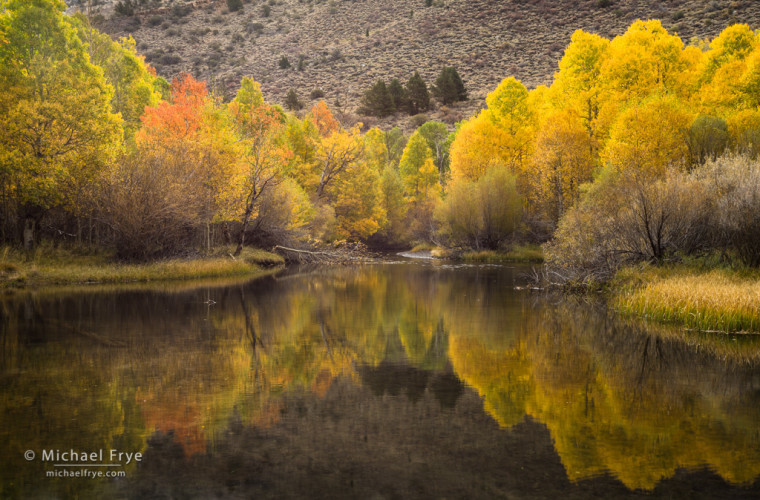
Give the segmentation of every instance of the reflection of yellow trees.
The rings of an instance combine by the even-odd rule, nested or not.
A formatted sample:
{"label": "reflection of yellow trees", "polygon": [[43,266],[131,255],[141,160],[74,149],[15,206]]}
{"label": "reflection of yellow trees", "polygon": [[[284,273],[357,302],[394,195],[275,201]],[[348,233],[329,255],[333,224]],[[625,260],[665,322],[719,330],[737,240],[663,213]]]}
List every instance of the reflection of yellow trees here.
{"label": "reflection of yellow trees", "polygon": [[452,364],[457,375],[470,385],[476,388],[483,399],[485,408],[501,426],[508,427],[515,425],[523,420],[526,414],[526,403],[534,397],[535,386],[523,348],[519,346],[505,350],[490,349],[475,338],[451,336],[449,350]]}
{"label": "reflection of yellow trees", "polygon": [[672,339],[640,331],[601,315],[589,315],[588,308],[562,306],[528,314],[515,345],[492,349],[486,341],[451,330],[450,355],[457,374],[481,393],[486,408],[500,424],[507,427],[518,423],[526,414],[544,423],[551,432],[557,450],[570,479],[577,480],[609,471],[631,489],[653,489],[661,479],[673,476],[677,469],[708,466],[729,482],[743,484],[753,481],[760,473],[760,410],[754,392],[751,367],[726,362]]}
{"label": "reflection of yellow trees", "polygon": [[[60,448],[143,450],[151,433],[171,431],[188,454],[203,452],[221,436],[233,418],[249,426],[267,427],[279,421],[288,394],[311,392],[324,396],[337,378],[365,380],[361,370],[405,362],[420,370],[454,369],[456,375],[480,393],[486,409],[502,427],[511,427],[529,416],[547,425],[569,477],[575,480],[610,471],[630,488],[650,489],[680,468],[709,466],[731,483],[748,483],[760,474],[760,403],[754,373],[758,358],[741,354],[757,347],[740,342],[687,344],[679,338],[637,330],[583,306],[532,306],[513,291],[511,274],[491,268],[450,269],[445,266],[388,265],[328,269],[309,274],[285,276],[227,287],[169,292],[125,291],[109,294],[20,295],[0,301],[0,369],[4,384],[0,393],[0,447],[18,455],[27,449]],[[1,473],[4,478],[24,478],[37,471],[13,463]],[[0,496],[24,496],[15,491],[2,491]]]}

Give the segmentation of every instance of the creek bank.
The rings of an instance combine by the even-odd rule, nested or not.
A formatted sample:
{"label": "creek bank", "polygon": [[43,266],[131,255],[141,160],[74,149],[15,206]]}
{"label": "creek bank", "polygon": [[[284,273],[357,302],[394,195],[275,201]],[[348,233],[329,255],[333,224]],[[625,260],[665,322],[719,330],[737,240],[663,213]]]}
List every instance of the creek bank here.
{"label": "creek bank", "polygon": [[29,254],[7,248],[0,252],[0,289],[71,285],[142,283],[160,281],[189,280],[203,278],[245,276],[253,277],[266,273],[268,269],[284,266],[285,260],[279,255],[259,249],[245,248],[241,255],[235,258],[226,246],[218,248],[206,256],[196,255],[184,258],[163,259],[145,263],[127,263],[114,261],[111,255],[100,251],[86,254],[64,249],[41,246]]}

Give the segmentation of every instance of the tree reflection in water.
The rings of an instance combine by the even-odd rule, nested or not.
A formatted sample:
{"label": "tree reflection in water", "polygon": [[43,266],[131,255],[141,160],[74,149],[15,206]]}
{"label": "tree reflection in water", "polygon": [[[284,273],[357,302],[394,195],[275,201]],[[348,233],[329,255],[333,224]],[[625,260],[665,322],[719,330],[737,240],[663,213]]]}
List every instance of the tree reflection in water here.
{"label": "tree reflection in water", "polygon": [[[2,497],[49,496],[296,496],[324,492],[325,496],[533,496],[633,495],[637,489],[663,494],[744,494],[760,473],[760,373],[755,339],[700,339],[622,322],[601,308],[571,300],[535,296],[514,290],[516,271],[508,268],[391,264],[379,266],[343,267],[239,283],[173,290],[119,290],[91,292],[21,292],[3,299],[0,368],[3,380],[0,444],[7,451],[2,470]],[[145,461],[128,467],[126,481],[40,480],[46,466],[24,461],[23,451],[54,448],[143,450]]]}

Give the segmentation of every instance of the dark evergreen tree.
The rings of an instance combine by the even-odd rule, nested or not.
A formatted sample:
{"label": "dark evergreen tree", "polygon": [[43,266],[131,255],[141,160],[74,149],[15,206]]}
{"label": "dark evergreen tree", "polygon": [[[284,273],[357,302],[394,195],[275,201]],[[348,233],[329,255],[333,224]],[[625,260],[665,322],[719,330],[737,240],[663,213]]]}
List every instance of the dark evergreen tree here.
{"label": "dark evergreen tree", "polygon": [[394,109],[392,98],[384,81],[378,80],[370,89],[365,92],[361,100],[360,113],[380,117],[386,117],[393,113]]}
{"label": "dark evergreen tree", "polygon": [[299,99],[294,89],[290,89],[286,95],[285,104],[284,102],[286,108],[292,111],[299,110],[303,108],[303,104]]}
{"label": "dark evergreen tree", "polygon": [[414,115],[429,109],[430,103],[430,98],[427,86],[426,84],[418,72],[415,72],[409,80],[406,86],[407,101],[409,114]]}
{"label": "dark evergreen tree", "polygon": [[467,100],[467,92],[463,82],[455,68],[451,67],[444,67],[436,80],[432,90],[435,97],[443,104],[450,104],[455,102]]}
{"label": "dark evergreen tree", "polygon": [[407,108],[407,100],[406,91],[403,86],[397,78],[395,78],[389,83],[388,89],[393,105],[394,110],[402,110]]}

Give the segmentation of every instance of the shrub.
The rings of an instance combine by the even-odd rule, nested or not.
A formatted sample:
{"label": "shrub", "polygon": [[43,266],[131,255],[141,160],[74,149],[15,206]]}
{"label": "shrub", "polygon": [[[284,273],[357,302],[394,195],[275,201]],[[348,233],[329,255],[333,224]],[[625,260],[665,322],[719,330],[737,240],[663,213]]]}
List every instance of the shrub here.
{"label": "shrub", "polygon": [[278,65],[280,69],[286,69],[290,68],[290,64],[288,59],[287,56],[283,55],[279,60]]}
{"label": "shrub", "polygon": [[579,204],[567,211],[560,221],[554,239],[545,246],[546,259],[552,272],[563,281],[587,283],[607,281],[624,264],[646,261],[660,263],[679,254],[692,254],[710,247],[710,202],[703,183],[680,171],[670,170],[664,178],[656,181],[634,172],[620,172],[608,166],[593,184],[589,186]]}
{"label": "shrub", "polygon": [[230,12],[234,12],[243,9],[243,4],[242,0],[227,0],[226,2],[228,8]]}
{"label": "shrub", "polygon": [[451,185],[446,200],[436,209],[436,219],[441,225],[440,233],[451,243],[478,249],[486,248],[495,249],[512,237],[520,222],[522,210],[522,202],[517,190],[515,177],[502,165],[494,165],[477,181],[460,180]]}
{"label": "shrub", "polygon": [[609,7],[613,5],[613,1],[611,0],[597,0],[595,5],[599,8],[605,8]]}
{"label": "shrub", "polygon": [[271,13],[271,7],[268,5],[263,5],[261,11],[262,16],[265,17],[269,17]]}
{"label": "shrub", "polygon": [[172,7],[171,13],[173,17],[177,18],[181,18],[188,15],[192,11],[192,7],[188,5],[176,5]]}
{"label": "shrub", "polygon": [[320,89],[314,89],[310,94],[310,98],[313,100],[322,98],[325,96],[324,92]]}
{"label": "shrub", "polygon": [[147,23],[148,26],[153,27],[160,25],[163,21],[163,18],[159,15],[155,15],[148,18]]}
{"label": "shrub", "polygon": [[175,169],[177,163],[182,163],[182,159],[163,157],[159,155],[141,155],[135,154],[122,160],[115,168],[114,174],[103,187],[101,212],[112,228],[118,257],[129,260],[147,260],[153,258],[175,255],[190,248],[199,228],[203,204],[201,198],[187,195],[191,190],[184,179]]}
{"label": "shrub", "polygon": [[119,0],[115,5],[114,9],[116,13],[126,17],[130,17],[134,15],[134,11],[135,7],[133,0]]}
{"label": "shrub", "polygon": [[252,33],[258,35],[262,34],[264,29],[264,25],[260,23],[247,23],[244,29],[249,33]]}
{"label": "shrub", "polygon": [[303,108],[303,103],[299,99],[297,94],[294,89],[290,89],[286,95],[285,104],[284,102],[286,108],[292,111],[296,111]]}
{"label": "shrub", "polygon": [[714,232],[714,245],[718,248],[726,248],[734,251],[745,265],[756,267],[760,266],[760,216],[760,162],[753,160],[746,156],[726,156],[709,162],[694,173],[701,180],[709,191],[707,195],[714,199],[714,205],[711,211],[711,226]]}
{"label": "shrub", "polygon": [[160,64],[165,65],[173,65],[182,62],[182,58],[175,54],[163,54],[159,59]]}
{"label": "shrub", "polygon": [[425,124],[429,119],[427,115],[423,113],[419,113],[409,118],[409,122],[412,127],[418,128]]}

